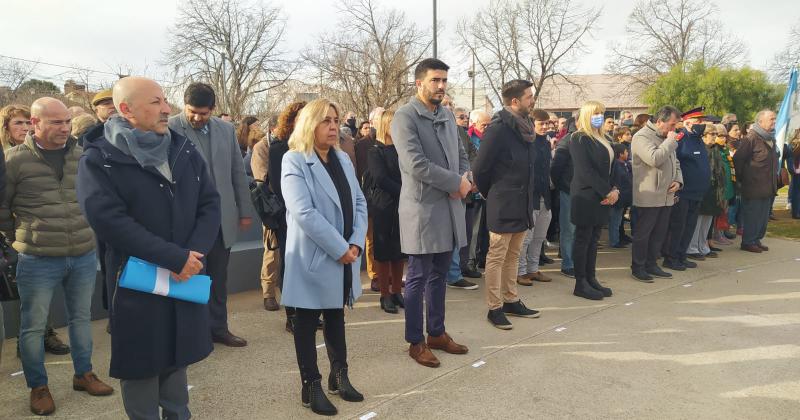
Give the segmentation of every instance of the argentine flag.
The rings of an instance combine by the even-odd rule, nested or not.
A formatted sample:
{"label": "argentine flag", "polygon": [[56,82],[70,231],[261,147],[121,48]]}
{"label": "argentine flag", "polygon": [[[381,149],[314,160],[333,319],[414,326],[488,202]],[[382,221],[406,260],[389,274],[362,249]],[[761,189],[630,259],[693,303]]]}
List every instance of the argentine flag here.
{"label": "argentine flag", "polygon": [[775,132],[776,134],[776,145],[778,149],[779,161],[783,156],[785,142],[791,139],[796,129],[800,128],[800,95],[798,95],[798,70],[796,65],[791,71],[790,80],[784,98],[777,115]]}

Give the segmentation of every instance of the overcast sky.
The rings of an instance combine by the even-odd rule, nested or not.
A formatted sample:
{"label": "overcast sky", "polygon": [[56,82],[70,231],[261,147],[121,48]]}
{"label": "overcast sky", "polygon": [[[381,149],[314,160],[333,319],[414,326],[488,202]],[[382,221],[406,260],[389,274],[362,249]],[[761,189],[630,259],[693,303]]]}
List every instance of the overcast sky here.
{"label": "overcast sky", "polygon": [[[159,63],[168,45],[167,29],[175,22],[179,0],[115,0],[111,1],[89,0],[0,0],[2,6],[4,42],[0,48],[0,54],[58,64],[83,66],[98,70],[114,72],[120,64],[130,65],[140,71],[146,67],[152,72],[159,69]],[[749,46],[749,65],[764,70],[777,51],[783,48],[791,25],[800,21],[800,9],[796,0],[771,0],[760,3],[742,0],[727,0],[718,2],[721,7],[717,17]],[[284,48],[293,55],[313,41],[320,31],[335,29],[338,17],[335,0],[272,0],[272,4],[281,5],[288,21]],[[609,44],[625,39],[627,18],[636,0],[609,0],[602,2],[604,10],[596,36],[588,42],[591,53],[576,65],[574,73],[583,74],[602,73],[610,55]],[[466,82],[466,55],[455,47],[454,31],[459,18],[475,15],[475,9],[487,4],[488,0],[439,0],[439,20],[445,29],[439,40],[440,57],[452,65],[451,79]],[[432,0],[375,0],[382,7],[400,8],[422,31],[430,32],[432,17]],[[69,75],[69,70],[38,64],[34,76],[51,80],[60,86]],[[92,76],[99,82],[114,77],[98,73]],[[599,4],[585,0],[584,4]]]}

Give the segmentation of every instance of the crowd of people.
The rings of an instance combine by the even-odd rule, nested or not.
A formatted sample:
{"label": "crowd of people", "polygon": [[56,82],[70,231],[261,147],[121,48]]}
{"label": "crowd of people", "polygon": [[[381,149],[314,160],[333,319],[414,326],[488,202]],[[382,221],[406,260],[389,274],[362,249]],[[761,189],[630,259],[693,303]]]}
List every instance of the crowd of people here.
{"label": "crowd of people", "polygon": [[[404,313],[409,358],[426,367],[440,367],[435,351],[466,355],[469,347],[454,340],[445,328],[445,288],[476,290],[480,286],[470,279],[484,278],[488,325],[505,330],[514,328],[508,317],[537,318],[541,314],[521,301],[517,288],[554,280],[540,268],[555,261],[544,253],[549,243],[559,242],[560,274],[574,279],[574,296],[598,301],[614,294],[597,278],[597,252],[602,229],[608,228],[608,247],[624,248],[631,244],[631,276],[648,284],[720,255],[721,247],[741,235],[740,249],[758,254],[769,250],[762,241],[785,166],[795,183],[800,172],[788,147],[780,161],[774,134],[775,112],[762,109],[748,128],[731,113],[716,123],[699,108],[684,112],[667,105],[651,115],[622,112],[616,120],[599,101],[588,101],[571,117],[561,119],[535,107],[531,81],[513,80],[502,85],[502,107],[494,114],[452,106],[446,95],[449,66],[437,59],[424,59],[414,70],[416,94],[396,111],[377,108],[362,122],[326,98],[292,103],[269,122],[248,116],[234,126],[228,115],[214,116],[217,96],[209,85],[194,82],[185,90],[183,111],[174,116],[162,89],[154,80],[127,76],[92,100],[94,116],[52,98],[39,98],[29,107],[13,104],[0,110],[2,144],[0,229],[19,255],[16,272],[21,322],[17,349],[30,393],[30,412],[43,416],[55,411],[44,362],[44,351],[71,353],[75,371],[72,388],[98,397],[115,391],[95,374],[92,367],[91,303],[99,261],[111,343],[110,376],[118,379],[126,414],[133,419],[190,418],[186,367],[209,356],[215,343],[233,347],[247,347],[247,341],[229,331],[227,315],[227,274],[232,244],[253,222],[255,190],[279,203],[279,218],[263,222],[264,251],[260,277],[265,311],[286,310],[286,330],[293,334],[301,382],[300,403],[321,415],[338,413],[323,387],[315,343],[316,330],[322,329],[330,365],[326,391],[350,402],[365,399],[350,381],[344,312],[362,295],[361,270],[363,257],[372,291],[380,294],[380,309],[390,314]],[[150,294],[119,284],[132,257],[154,264],[179,284],[205,273],[212,279],[207,305],[176,298],[156,285]],[[48,315],[55,288],[64,287],[70,347],[62,343],[49,325]],[[800,218],[797,186],[792,191],[792,214]]]}

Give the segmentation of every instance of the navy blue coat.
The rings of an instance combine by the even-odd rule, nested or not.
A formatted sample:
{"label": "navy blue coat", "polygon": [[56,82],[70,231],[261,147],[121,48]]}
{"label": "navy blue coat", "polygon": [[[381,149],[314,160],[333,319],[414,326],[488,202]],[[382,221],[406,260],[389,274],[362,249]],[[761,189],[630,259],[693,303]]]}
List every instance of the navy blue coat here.
{"label": "navy blue coat", "polygon": [[705,145],[701,137],[685,129],[681,129],[684,134],[684,138],[678,142],[678,147],[676,151],[676,155],[679,161],[684,183],[682,189],[678,191],[678,196],[683,199],[698,201],[702,200],[706,192],[710,187],[711,173],[708,153]]}
{"label": "navy blue coat", "polygon": [[612,180],[612,185],[616,187],[619,191],[619,198],[614,207],[630,207],[632,204],[632,172],[628,163],[620,161],[616,158],[613,163],[614,167],[612,171],[613,175]]}
{"label": "navy blue coat", "polygon": [[83,213],[99,239],[107,245],[104,257],[106,265],[106,281],[110,291],[116,289],[111,304],[112,349],[110,376],[121,379],[140,379],[155,376],[171,367],[182,367],[203,360],[213,349],[209,331],[207,306],[117,287],[118,278],[128,258],[134,256],[175,272],[181,272],[191,249],[207,255],[220,230],[220,207],[219,196],[202,157],[191,141],[173,132],[169,157],[174,183],[168,180],[153,168],[143,168],[132,158],[110,144],[99,129],[84,141],[84,154],[79,163],[77,193]]}

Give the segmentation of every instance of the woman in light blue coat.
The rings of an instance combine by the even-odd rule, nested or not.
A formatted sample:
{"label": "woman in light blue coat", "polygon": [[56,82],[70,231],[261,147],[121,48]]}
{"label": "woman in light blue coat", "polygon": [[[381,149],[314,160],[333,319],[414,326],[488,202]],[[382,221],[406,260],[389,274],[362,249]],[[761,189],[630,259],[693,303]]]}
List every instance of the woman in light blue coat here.
{"label": "woman in light blue coat", "polygon": [[347,155],[338,149],[340,112],[336,105],[326,99],[318,99],[307,104],[299,114],[295,129],[288,142],[289,148],[282,161],[281,187],[287,210],[287,235],[282,304],[297,308],[294,335],[295,345],[302,382],[302,403],[318,414],[333,415],[337,412],[321,388],[321,376],[318,369],[315,333],[320,315],[324,317],[324,336],[331,367],[328,383],[329,393],[338,393],[345,401],[363,401],[363,396],[349,383],[344,322],[344,306],[351,306],[361,294],[360,272],[359,268],[367,229],[367,208],[365,199],[358,183],[353,165]]}

